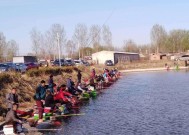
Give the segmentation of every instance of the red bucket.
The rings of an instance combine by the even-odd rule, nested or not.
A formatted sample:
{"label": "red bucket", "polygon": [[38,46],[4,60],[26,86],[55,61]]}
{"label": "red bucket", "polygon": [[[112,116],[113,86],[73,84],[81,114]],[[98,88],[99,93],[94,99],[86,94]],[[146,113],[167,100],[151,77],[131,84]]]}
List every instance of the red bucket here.
{"label": "red bucket", "polygon": [[51,111],[51,107],[45,107],[44,109],[44,113],[49,113]]}

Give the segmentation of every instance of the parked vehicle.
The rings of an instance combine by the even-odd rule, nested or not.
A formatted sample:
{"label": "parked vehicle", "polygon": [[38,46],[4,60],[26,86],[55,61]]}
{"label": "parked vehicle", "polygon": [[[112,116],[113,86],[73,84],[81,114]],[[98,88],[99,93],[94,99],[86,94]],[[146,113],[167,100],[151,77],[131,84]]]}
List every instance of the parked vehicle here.
{"label": "parked vehicle", "polygon": [[106,60],[105,63],[106,66],[113,66],[114,65],[112,61],[113,60]]}
{"label": "parked vehicle", "polygon": [[183,61],[188,61],[189,59],[189,55],[184,55],[180,57],[177,59]]}
{"label": "parked vehicle", "polygon": [[38,69],[39,67],[39,65],[34,63],[27,63],[25,64],[27,67],[26,71],[27,70],[34,69]]}
{"label": "parked vehicle", "polygon": [[0,66],[0,72],[5,72],[9,70],[9,66],[5,64],[1,63]]}
{"label": "parked vehicle", "polygon": [[81,60],[74,60],[76,66],[84,65],[83,64]]}
{"label": "parked vehicle", "polygon": [[48,64],[47,60],[39,60],[39,62],[38,62],[40,67],[47,67],[48,65]]}
{"label": "parked vehicle", "polygon": [[6,62],[8,63],[3,63],[3,64],[8,66],[8,71],[16,71],[16,65],[15,64],[11,62]]}
{"label": "parked vehicle", "polygon": [[57,66],[61,65],[62,66],[66,66],[66,61],[64,59],[60,59],[60,63],[59,64],[59,59],[57,59],[53,62],[53,66]]}
{"label": "parked vehicle", "polygon": [[15,63],[15,70],[19,72],[23,73],[27,71],[27,68],[26,64],[22,63]]}
{"label": "parked vehicle", "polygon": [[67,59],[66,62],[66,66],[74,66],[75,64],[75,62],[71,59]]}
{"label": "parked vehicle", "polygon": [[54,66],[54,60],[50,60],[50,65],[53,66]]}
{"label": "parked vehicle", "polygon": [[86,61],[82,60],[74,60],[76,66],[82,65],[89,66],[91,65]]}
{"label": "parked vehicle", "polygon": [[83,64],[86,66],[90,66],[90,63],[86,61],[83,61]]}

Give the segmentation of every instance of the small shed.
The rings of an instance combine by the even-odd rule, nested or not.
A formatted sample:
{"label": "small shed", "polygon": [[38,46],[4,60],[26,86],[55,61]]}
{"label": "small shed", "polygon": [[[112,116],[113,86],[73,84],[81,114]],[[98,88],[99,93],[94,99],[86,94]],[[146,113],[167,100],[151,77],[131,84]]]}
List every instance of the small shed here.
{"label": "small shed", "polygon": [[150,60],[166,60],[167,58],[166,54],[158,53],[153,53],[151,54],[150,55]]}
{"label": "small shed", "polygon": [[129,62],[139,60],[140,58],[138,53],[126,52],[110,51],[102,51],[92,54],[92,60],[96,62],[94,63],[100,64],[104,64],[106,60],[112,60],[114,64],[126,62]]}

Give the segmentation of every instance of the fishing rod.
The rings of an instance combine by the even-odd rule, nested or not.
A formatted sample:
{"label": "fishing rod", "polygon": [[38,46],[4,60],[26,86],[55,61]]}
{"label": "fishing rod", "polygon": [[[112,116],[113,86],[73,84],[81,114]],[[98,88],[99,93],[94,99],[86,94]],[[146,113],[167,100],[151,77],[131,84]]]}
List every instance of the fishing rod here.
{"label": "fishing rod", "polygon": [[45,116],[46,118],[49,117],[62,117],[75,116],[82,116],[86,114],[84,113],[80,113],[82,114],[68,114],[64,115],[66,114],[61,115],[49,116]]}
{"label": "fishing rod", "polygon": [[[95,38],[99,35],[104,25],[106,24],[113,14],[115,10],[114,8],[108,17],[107,17],[100,29],[97,33],[97,35],[95,35]],[[90,45],[94,40],[93,38],[89,43],[88,45]]]}
{"label": "fishing rod", "polygon": [[59,131],[63,129],[61,129],[30,129],[27,131]]}

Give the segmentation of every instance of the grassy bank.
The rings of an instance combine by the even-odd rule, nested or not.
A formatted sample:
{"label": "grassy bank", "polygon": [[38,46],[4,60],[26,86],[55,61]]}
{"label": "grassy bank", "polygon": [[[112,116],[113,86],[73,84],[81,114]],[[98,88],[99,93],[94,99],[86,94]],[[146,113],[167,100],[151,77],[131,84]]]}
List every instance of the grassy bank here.
{"label": "grassy bank", "polygon": [[[21,109],[25,109],[29,107],[32,107],[34,103],[33,96],[35,92],[35,90],[41,80],[43,80],[48,81],[49,75],[52,74],[54,75],[54,82],[58,84],[58,85],[65,84],[66,82],[66,78],[71,75],[72,75],[74,81],[76,81],[77,77],[77,71],[80,70],[82,71],[82,79],[89,78],[91,67],[64,67],[62,68],[42,68],[38,70],[31,70],[25,73],[26,74],[14,73],[16,72],[4,73],[0,74],[0,114],[1,116],[3,112],[5,112],[6,107],[5,100],[6,94],[10,92],[10,90],[14,87],[17,89],[19,97],[19,102],[24,103],[21,107]],[[97,69],[99,68],[96,69],[97,73],[103,72],[102,71],[102,69]],[[2,119],[2,117],[0,117],[0,122]]]}
{"label": "grassy bank", "polygon": [[[168,66],[169,64],[169,67],[173,67],[175,66],[175,62],[173,61],[168,60],[152,61],[148,60],[144,60],[142,61],[136,61],[125,63],[121,63],[116,65],[116,67],[120,70],[125,70],[129,69],[127,70],[134,69],[141,69],[156,68],[161,68],[165,67],[166,62]],[[180,66],[185,66],[185,65],[184,61],[179,61],[178,64]]]}

